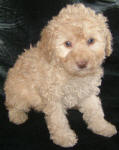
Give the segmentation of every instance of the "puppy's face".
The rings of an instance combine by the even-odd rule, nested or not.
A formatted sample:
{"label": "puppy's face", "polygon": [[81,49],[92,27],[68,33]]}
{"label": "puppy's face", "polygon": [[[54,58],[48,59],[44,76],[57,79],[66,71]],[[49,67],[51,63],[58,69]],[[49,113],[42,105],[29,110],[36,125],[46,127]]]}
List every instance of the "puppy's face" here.
{"label": "puppy's face", "polygon": [[77,4],[79,5],[71,5],[67,6],[67,8],[62,9],[58,16],[54,17],[53,20],[50,21],[48,25],[43,31],[41,36],[42,36],[43,45],[47,46],[47,47],[43,49],[46,49],[45,55],[47,55],[47,59],[51,61],[54,60],[58,63],[57,64],[62,66],[65,70],[71,74],[78,75],[87,75],[87,74],[95,72],[98,67],[102,64],[105,57],[110,55],[112,50],[111,49],[111,38],[112,40],[111,34],[106,23],[106,18],[100,14],[96,15],[94,11],[89,8],[87,8],[83,5],[81,4]]}
{"label": "puppy's face", "polygon": [[80,75],[82,75],[93,72],[94,71],[100,66],[105,58],[106,53],[105,48],[106,50],[106,40],[104,35],[98,27],[96,29],[94,25],[86,21],[81,23],[80,27],[74,27],[69,25],[65,27],[63,27],[61,31],[58,31],[58,35],[56,36],[55,43],[55,51],[57,60],[59,61],[67,71],[73,74]]}

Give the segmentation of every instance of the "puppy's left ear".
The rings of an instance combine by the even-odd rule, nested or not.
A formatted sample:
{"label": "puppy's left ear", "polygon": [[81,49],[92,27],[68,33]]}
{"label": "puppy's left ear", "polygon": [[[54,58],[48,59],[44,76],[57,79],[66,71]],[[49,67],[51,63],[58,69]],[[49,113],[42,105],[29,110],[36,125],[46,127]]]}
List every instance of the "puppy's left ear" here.
{"label": "puppy's left ear", "polygon": [[107,57],[111,55],[112,51],[112,35],[109,29],[108,28],[107,26],[106,33],[106,50],[105,48],[106,55]]}
{"label": "puppy's left ear", "polygon": [[108,24],[107,25],[108,19],[102,14],[98,14],[98,18],[100,22],[100,27],[105,30],[103,30],[103,31],[105,35],[106,43],[105,52],[107,57],[111,55],[112,51],[112,35],[109,29]]}

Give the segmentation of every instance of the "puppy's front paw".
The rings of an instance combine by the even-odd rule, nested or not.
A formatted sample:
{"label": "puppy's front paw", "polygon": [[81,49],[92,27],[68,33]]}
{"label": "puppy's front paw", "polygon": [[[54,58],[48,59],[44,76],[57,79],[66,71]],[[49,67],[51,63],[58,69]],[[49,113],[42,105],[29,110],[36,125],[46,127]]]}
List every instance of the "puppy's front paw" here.
{"label": "puppy's front paw", "polygon": [[56,145],[59,145],[63,147],[73,147],[77,142],[77,138],[75,133],[73,132],[75,131],[69,130],[67,131],[59,131],[55,134],[50,136],[52,137],[51,138]]}
{"label": "puppy's front paw", "polygon": [[96,123],[92,126],[93,125],[90,126],[89,124],[88,128],[89,128],[95,133],[106,137],[110,137],[116,134],[117,132],[116,127],[107,121],[105,119],[104,121],[96,124]]}

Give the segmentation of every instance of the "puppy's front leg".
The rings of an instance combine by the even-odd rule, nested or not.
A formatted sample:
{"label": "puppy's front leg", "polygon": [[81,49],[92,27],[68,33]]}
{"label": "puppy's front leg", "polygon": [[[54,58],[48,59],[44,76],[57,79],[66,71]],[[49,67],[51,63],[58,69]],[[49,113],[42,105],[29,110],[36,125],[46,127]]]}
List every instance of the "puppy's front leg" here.
{"label": "puppy's front leg", "polygon": [[52,139],[55,144],[65,147],[70,147],[74,146],[77,142],[77,139],[75,134],[73,130],[71,130],[69,126],[68,121],[65,115],[66,114],[64,109],[60,103],[56,102],[55,103],[51,102],[52,103],[48,104],[44,111],[45,115],[46,115],[45,117],[47,124],[50,134],[50,138]]}
{"label": "puppy's front leg", "polygon": [[117,133],[115,126],[110,123],[104,119],[104,115],[101,104],[100,99],[96,96],[94,95],[92,96],[87,99],[83,101],[80,107],[80,111],[83,113],[83,118],[86,122],[88,124],[88,128],[92,130],[94,133],[105,136],[110,137]]}

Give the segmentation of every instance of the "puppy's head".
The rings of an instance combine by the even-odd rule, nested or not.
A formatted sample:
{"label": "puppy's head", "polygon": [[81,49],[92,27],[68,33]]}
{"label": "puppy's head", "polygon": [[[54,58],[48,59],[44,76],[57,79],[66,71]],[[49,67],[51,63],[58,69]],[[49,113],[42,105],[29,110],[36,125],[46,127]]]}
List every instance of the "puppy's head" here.
{"label": "puppy's head", "polygon": [[97,14],[92,10],[90,8],[86,8],[84,5],[80,4],[75,4],[73,5],[69,5],[61,10],[58,16],[54,17],[53,18],[43,30],[41,34],[41,43],[43,43],[44,54],[45,54],[47,61],[52,62],[50,61],[55,61],[58,65],[62,66],[65,70],[71,74],[78,75],[85,75],[94,71],[102,64],[105,57],[110,55],[112,51],[111,47],[111,43],[112,37],[107,24],[107,19],[101,14]]}

